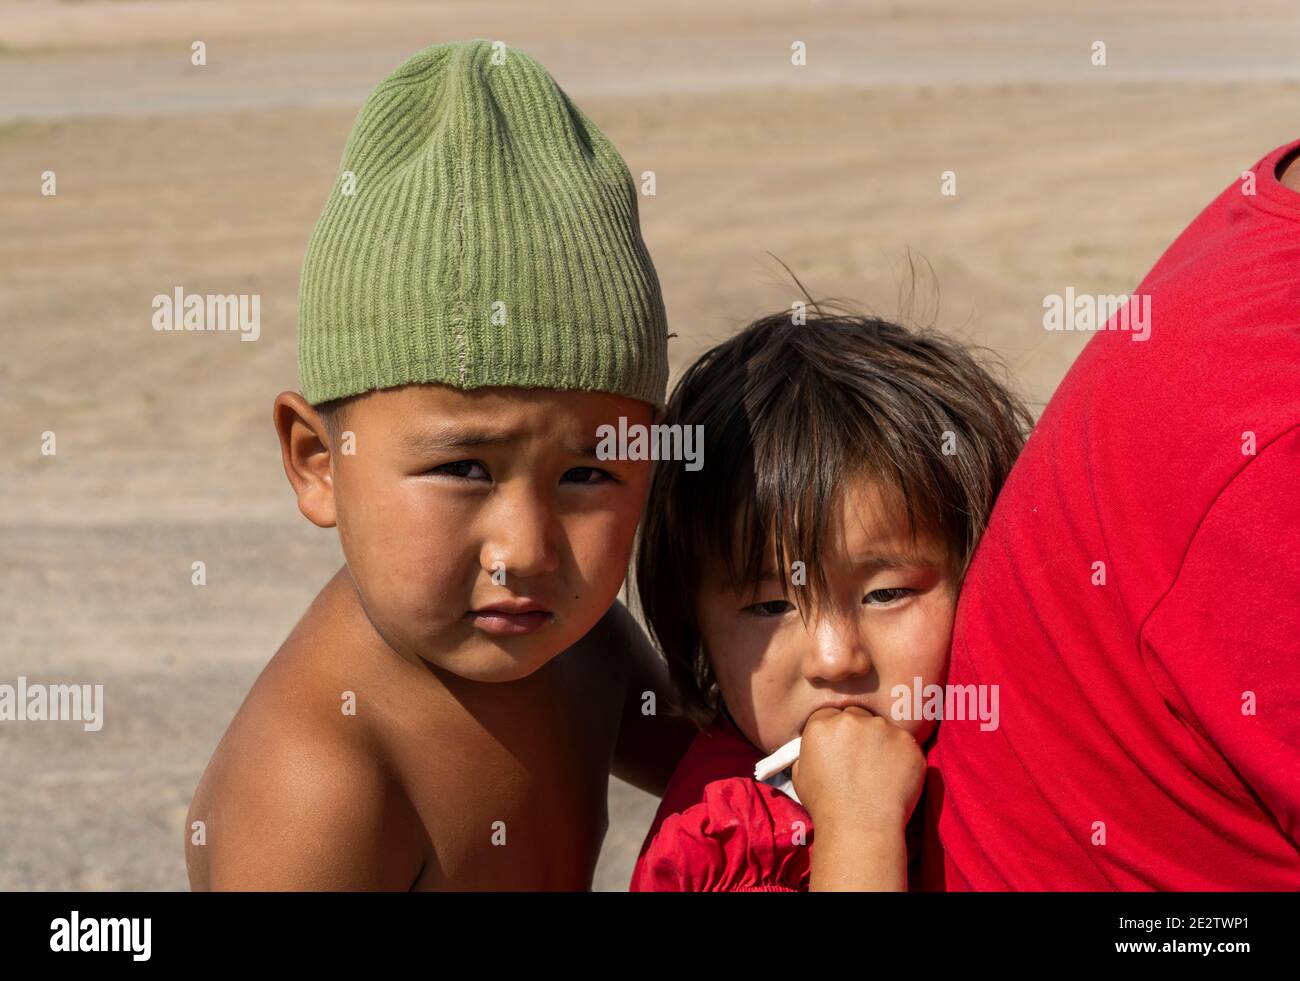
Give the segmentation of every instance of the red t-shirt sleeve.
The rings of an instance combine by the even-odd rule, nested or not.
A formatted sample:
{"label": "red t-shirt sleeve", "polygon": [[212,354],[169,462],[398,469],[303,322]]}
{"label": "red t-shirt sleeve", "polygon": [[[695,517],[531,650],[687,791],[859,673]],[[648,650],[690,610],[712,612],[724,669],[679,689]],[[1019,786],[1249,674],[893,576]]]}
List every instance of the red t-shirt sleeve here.
{"label": "red t-shirt sleeve", "polygon": [[1291,429],[1257,452],[1220,494],[1198,528],[1172,586],[1148,618],[1141,635],[1141,651],[1156,684],[1175,713],[1205,740],[1201,749],[1223,775],[1224,791],[1240,796],[1224,766],[1231,767],[1261,801],[1293,843],[1300,843],[1300,429]]}
{"label": "red t-shirt sleeve", "polygon": [[705,787],[703,800],[666,817],[639,857],[631,883],[631,891],[720,892],[768,891],[808,891],[812,836],[811,821],[806,811],[788,796],[751,778],[737,777],[714,781]]}

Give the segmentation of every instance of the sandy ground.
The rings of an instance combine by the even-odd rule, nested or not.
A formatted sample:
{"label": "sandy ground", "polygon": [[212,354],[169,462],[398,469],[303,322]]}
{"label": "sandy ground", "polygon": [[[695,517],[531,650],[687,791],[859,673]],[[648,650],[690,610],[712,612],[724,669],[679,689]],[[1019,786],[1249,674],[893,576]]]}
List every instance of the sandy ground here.
{"label": "sandy ground", "polygon": [[[300,518],[281,471],[269,413],[275,392],[295,386],[294,323],[299,262],[356,111],[369,88],[420,46],[474,36],[502,39],[539,57],[621,149],[633,172],[655,171],[659,193],[642,201],[643,229],[665,286],[678,369],[704,346],[797,297],[767,250],[781,256],[818,295],[848,297],[879,314],[898,315],[910,254],[930,267],[910,316],[997,351],[1036,406],[1048,398],[1085,338],[1041,329],[1043,295],[1065,291],[1124,293],[1210,197],[1271,148],[1298,135],[1300,21],[1293,2],[1268,0],[1240,9],[1198,0],[1143,13],[1127,2],[1013,4],[796,2],[516,3],[0,2],[0,334],[7,345],[0,376],[0,679],[104,684],[107,723],[94,735],[71,723],[0,723],[0,889],[185,889],[181,839],[187,803],[210,753],[257,673],[341,558],[335,538]],[[262,339],[248,344],[229,334],[161,334],[150,329],[151,297],[181,285],[187,292],[261,293]],[[597,888],[622,889],[655,800],[615,781]],[[190,562],[207,562],[209,585],[190,586]],[[208,66],[189,65],[192,41],[208,44]],[[790,44],[807,42],[808,66],[789,65]],[[1107,42],[1107,66],[1088,64],[1093,41]],[[57,197],[39,194],[44,170],[57,172]],[[957,173],[957,196],[940,195],[940,173]],[[57,457],[39,454],[44,431],[57,433]]]}

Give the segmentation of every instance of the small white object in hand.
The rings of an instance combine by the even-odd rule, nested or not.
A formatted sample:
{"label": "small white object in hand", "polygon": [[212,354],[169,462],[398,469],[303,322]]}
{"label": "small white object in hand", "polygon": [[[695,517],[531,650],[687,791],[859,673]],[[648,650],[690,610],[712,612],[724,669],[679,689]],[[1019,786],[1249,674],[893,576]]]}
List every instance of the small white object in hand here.
{"label": "small white object in hand", "polygon": [[802,738],[796,737],[762,760],[755,765],[754,778],[759,781],[775,788],[800,803],[799,798],[794,788],[791,772],[792,767],[799,757]]}

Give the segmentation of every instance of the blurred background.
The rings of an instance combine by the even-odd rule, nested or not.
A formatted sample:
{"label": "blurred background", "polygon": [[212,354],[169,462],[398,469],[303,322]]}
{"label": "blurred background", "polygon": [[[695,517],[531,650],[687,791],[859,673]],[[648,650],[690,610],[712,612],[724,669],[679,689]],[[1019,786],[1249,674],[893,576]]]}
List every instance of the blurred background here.
{"label": "blurred background", "polygon": [[[436,2],[0,0],[0,337],[8,347],[0,358],[0,682],[104,684],[104,729],[88,734],[77,722],[0,723],[0,889],[187,889],[182,840],[188,802],[212,750],[259,672],[342,558],[335,535],[302,519],[282,472],[270,411],[277,391],[296,387],[295,320],[299,265],[356,113],[370,89],[420,47],[479,36],[535,55],[620,149],[634,175],[654,171],[657,195],[641,199],[642,228],[666,292],[674,371],[752,319],[800,298],[769,251],[787,263],[815,296],[851,299],[866,311],[935,327],[997,352],[1038,412],[1089,335],[1044,331],[1043,296],[1057,292],[1128,293],[1166,246],[1209,200],[1272,148],[1300,136],[1300,12],[1293,0],[1151,2],[751,0]],[[185,292],[261,294],[261,339],[249,344],[228,333],[158,333],[151,328],[153,295]],[[613,780],[609,829],[595,887],[622,890],[657,801]],[[207,562],[208,586],[190,585],[194,560]],[[40,454],[42,432],[57,433],[57,457]],[[43,172],[56,172],[57,196],[41,195]],[[207,65],[191,65],[193,42],[205,42]],[[940,194],[943,172],[955,174],[956,195]],[[806,65],[790,63],[796,41],[806,44]]]}

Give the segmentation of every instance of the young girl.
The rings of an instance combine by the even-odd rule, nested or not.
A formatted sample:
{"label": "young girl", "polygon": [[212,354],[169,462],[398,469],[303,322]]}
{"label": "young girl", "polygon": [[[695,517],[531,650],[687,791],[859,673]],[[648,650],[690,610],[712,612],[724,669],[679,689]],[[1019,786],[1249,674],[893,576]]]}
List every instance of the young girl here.
{"label": "young girl", "polygon": [[[918,847],[909,822],[921,793],[925,768],[922,750],[938,724],[914,712],[914,692],[943,683],[959,582],[1032,420],[1022,405],[958,344],[883,321],[819,310],[795,325],[788,312],[765,317],[702,356],[678,382],[668,406],[666,424],[703,425],[705,467],[698,472],[661,462],[653,481],[637,559],[637,590],[651,631],[664,652],[686,710],[702,729],[671,780],[633,872],[633,891],[799,891],[831,889],[906,890]],[[799,737],[802,743],[785,791],[754,779],[754,764]]]}

